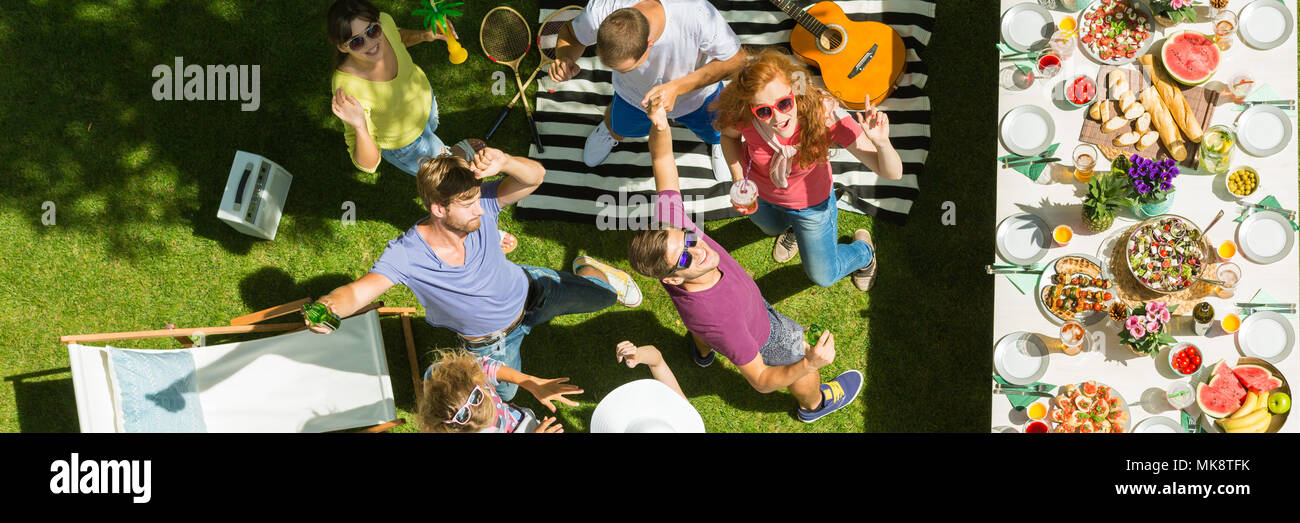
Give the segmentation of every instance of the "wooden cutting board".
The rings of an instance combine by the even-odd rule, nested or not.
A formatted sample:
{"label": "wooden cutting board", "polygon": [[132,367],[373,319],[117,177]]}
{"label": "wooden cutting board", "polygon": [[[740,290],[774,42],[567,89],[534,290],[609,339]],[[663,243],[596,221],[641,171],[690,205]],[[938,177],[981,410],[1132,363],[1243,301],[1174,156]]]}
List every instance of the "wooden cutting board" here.
{"label": "wooden cutting board", "polygon": [[[1114,138],[1126,132],[1135,130],[1135,122],[1131,121],[1120,129],[1109,133],[1102,132],[1101,123],[1087,116],[1085,107],[1085,118],[1079,138],[1080,142],[1095,143],[1108,159],[1120,155],[1129,156],[1136,153],[1146,157],[1161,160],[1172,157],[1160,140],[1145,150],[1137,150],[1137,144],[1123,147],[1113,145]],[[1103,65],[1095,79],[1098,86],[1100,100],[1102,95],[1107,95],[1113,114],[1119,113],[1118,93],[1110,93],[1107,80],[1111,70],[1120,69],[1129,75],[1128,84],[1135,100],[1143,88],[1149,86],[1149,82],[1144,77],[1137,62],[1123,66]],[[1182,89],[1182,93],[1203,129],[1207,128],[1221,93],[1200,87],[1188,87],[1176,84]],[[1179,135],[1184,141],[1188,156],[1179,165],[1195,169],[1199,161],[1197,153],[1200,144],[1190,141],[1180,130]],[[1155,67],[1163,67],[1158,62]],[[1153,123],[1151,129],[1155,128]]]}

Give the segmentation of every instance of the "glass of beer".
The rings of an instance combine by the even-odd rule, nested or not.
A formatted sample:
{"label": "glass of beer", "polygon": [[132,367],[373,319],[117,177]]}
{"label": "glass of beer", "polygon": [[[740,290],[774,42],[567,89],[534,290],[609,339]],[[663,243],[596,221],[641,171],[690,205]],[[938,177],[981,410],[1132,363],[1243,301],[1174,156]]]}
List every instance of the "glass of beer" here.
{"label": "glass of beer", "polygon": [[730,191],[730,196],[733,207],[736,211],[743,215],[748,215],[756,212],[757,206],[758,191],[755,183],[747,179],[745,179],[738,183],[734,183]]}
{"label": "glass of beer", "polygon": [[1083,348],[1086,336],[1086,332],[1083,326],[1080,322],[1072,320],[1064,324],[1061,328],[1059,338],[1063,346],[1063,353],[1071,356],[1079,354]]}
{"label": "glass of beer", "polygon": [[1082,143],[1073,150],[1074,178],[1081,183],[1089,183],[1100,154],[1094,145],[1087,143]]}

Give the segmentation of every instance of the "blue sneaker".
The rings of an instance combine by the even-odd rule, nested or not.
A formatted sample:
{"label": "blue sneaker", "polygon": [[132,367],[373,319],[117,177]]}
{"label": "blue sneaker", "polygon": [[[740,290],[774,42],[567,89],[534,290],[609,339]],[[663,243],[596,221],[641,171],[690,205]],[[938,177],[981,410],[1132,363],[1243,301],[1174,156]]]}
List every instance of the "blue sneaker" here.
{"label": "blue sneaker", "polygon": [[863,382],[863,375],[858,370],[850,370],[841,374],[829,382],[821,384],[821,391],[823,395],[823,403],[820,409],[810,411],[797,407],[797,419],[806,423],[810,423],[835,411],[849,404],[855,400],[861,390]]}
{"label": "blue sneaker", "polygon": [[714,362],[716,351],[711,350],[707,356],[700,356],[699,352],[696,346],[693,336],[688,332],[686,336],[686,346],[693,360],[698,366],[703,368],[709,366]]}

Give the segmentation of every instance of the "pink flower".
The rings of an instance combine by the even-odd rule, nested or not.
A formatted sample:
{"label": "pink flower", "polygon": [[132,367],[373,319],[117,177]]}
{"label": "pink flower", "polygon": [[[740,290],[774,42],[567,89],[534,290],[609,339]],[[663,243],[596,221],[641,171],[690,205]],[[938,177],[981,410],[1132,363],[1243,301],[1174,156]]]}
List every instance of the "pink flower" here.
{"label": "pink flower", "polygon": [[1161,311],[1163,310],[1167,310],[1167,304],[1164,302],[1154,301],[1156,302],[1151,302],[1146,305],[1145,309],[1148,313]]}
{"label": "pink flower", "polygon": [[1131,330],[1138,326],[1142,325],[1142,318],[1138,316],[1129,316],[1125,323],[1125,328]]}
{"label": "pink flower", "polygon": [[1171,8],[1175,9],[1179,9],[1186,6],[1191,5],[1193,0],[1170,0],[1169,4]]}
{"label": "pink flower", "polygon": [[1145,319],[1148,323],[1157,321],[1160,316],[1161,311],[1157,310],[1148,310],[1145,316]]}
{"label": "pink flower", "polygon": [[1153,334],[1159,331],[1161,327],[1157,321],[1150,321],[1145,325],[1146,331]]}
{"label": "pink flower", "polygon": [[1146,331],[1142,323],[1138,323],[1133,326],[1128,328],[1130,335],[1135,339],[1139,339],[1146,335]]}
{"label": "pink flower", "polygon": [[1161,311],[1160,310],[1159,320],[1161,323],[1166,324],[1171,320],[1171,313],[1166,309]]}

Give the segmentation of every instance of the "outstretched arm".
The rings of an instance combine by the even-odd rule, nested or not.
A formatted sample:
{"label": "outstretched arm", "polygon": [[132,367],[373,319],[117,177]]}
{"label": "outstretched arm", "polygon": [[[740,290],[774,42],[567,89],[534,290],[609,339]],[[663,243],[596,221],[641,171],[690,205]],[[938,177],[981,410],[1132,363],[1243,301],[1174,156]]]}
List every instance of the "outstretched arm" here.
{"label": "outstretched arm", "polygon": [[[362,307],[376,299],[394,285],[388,278],[378,273],[372,272],[353,282],[335,289],[328,294],[316,300],[325,305],[335,314],[343,318],[350,316]],[[311,327],[312,332],[325,333],[331,332],[323,327]]]}
{"label": "outstretched arm", "polygon": [[830,364],[834,358],[834,339],[830,332],[826,331],[821,336],[816,346],[811,348],[800,361],[790,365],[776,367],[763,364],[761,357],[757,356],[748,363],[739,367],[740,372],[754,388],[762,393],[770,393],[787,387],[809,372],[816,373],[820,368]]}
{"label": "outstretched arm", "polygon": [[570,406],[578,406],[578,404],[564,395],[569,394],[579,394],[585,391],[573,384],[566,384],[569,378],[544,379],[526,374],[506,366],[502,364],[497,371],[497,380],[516,384],[533,394],[539,401],[552,412],[557,411],[551,401],[557,401]]}
{"label": "outstretched arm", "polygon": [[494,148],[486,148],[476,154],[471,169],[479,179],[503,173],[508,177],[500,183],[497,195],[499,204],[502,208],[517,202],[535,191],[544,179],[545,169],[541,164],[532,159],[510,155]]}
{"label": "outstretched arm", "polygon": [[637,347],[629,341],[622,341],[616,348],[616,354],[619,361],[625,363],[630,369],[638,364],[644,364],[649,367],[652,375],[655,379],[665,384],[680,396],[685,397],[673,373],[664,360],[658,349],[651,345]]}
{"label": "outstretched arm", "polygon": [[660,104],[654,103],[648,108],[647,113],[652,123],[649,138],[649,146],[652,157],[652,169],[655,180],[657,191],[680,190],[678,171],[675,164],[675,159],[672,147],[672,139],[664,107]]}
{"label": "outstretched arm", "polygon": [[873,106],[868,95],[866,99],[866,107],[864,111],[855,115],[855,119],[862,128],[862,132],[854,143],[846,149],[868,168],[884,179],[895,180],[902,179],[903,169],[900,155],[894,148],[889,138],[889,121],[887,115]]}

